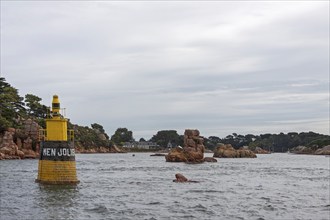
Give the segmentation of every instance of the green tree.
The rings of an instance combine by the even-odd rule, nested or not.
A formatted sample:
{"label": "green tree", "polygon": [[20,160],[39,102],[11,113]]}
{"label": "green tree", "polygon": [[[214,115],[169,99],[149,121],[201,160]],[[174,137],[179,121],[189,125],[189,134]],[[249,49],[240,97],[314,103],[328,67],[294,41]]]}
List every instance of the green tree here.
{"label": "green tree", "polygon": [[91,127],[94,129],[98,130],[102,133],[105,133],[105,131],[102,125],[96,123],[92,123],[94,124],[91,124]]}
{"label": "green tree", "polygon": [[156,143],[160,146],[162,147],[166,147],[169,142],[173,143],[171,144],[175,144],[182,145],[183,143],[183,138],[180,138],[180,134],[179,136],[176,130],[161,130],[163,131],[158,131],[156,135],[155,135],[149,140]]}
{"label": "green tree", "polygon": [[[107,135],[94,128],[90,128],[87,126],[83,126],[75,125],[70,122],[69,121],[68,126],[69,128],[74,130],[75,138],[76,145],[84,147],[85,149],[99,147],[108,147],[109,145],[109,140],[107,139]],[[103,138],[101,134],[105,134],[106,138],[106,139]]]}
{"label": "green tree", "polygon": [[255,135],[251,134],[247,134],[246,136],[245,134],[245,138],[248,143],[252,142],[257,139]]}
{"label": "green tree", "polygon": [[0,114],[0,133],[5,132],[3,131],[7,130],[7,128],[11,127],[11,122],[4,117]]}
{"label": "green tree", "polygon": [[207,138],[205,138],[204,143],[205,143],[205,147],[211,150],[214,150],[217,145],[217,144],[222,143],[222,142],[221,138],[220,138],[216,136],[211,136]]}
{"label": "green tree", "polygon": [[43,100],[39,97],[35,95],[31,94],[26,94],[25,97],[25,101],[27,108],[27,113],[31,116],[35,117],[36,118],[46,118],[47,116],[47,106],[41,104],[40,101]]}
{"label": "green tree", "polygon": [[105,131],[102,125],[96,123],[92,123],[94,124],[91,124],[92,129],[96,130],[96,131],[101,133],[104,134],[107,140],[109,139],[109,137]]}
{"label": "green tree", "polygon": [[128,130],[127,128],[119,128],[115,131],[114,135],[111,136],[111,141],[116,144],[118,145],[122,145],[125,141],[126,142],[134,141],[133,134],[133,132]]}
{"label": "green tree", "polygon": [[18,91],[18,90],[5,81],[5,78],[1,77],[0,78],[0,101],[1,99],[0,106],[0,119],[1,123],[0,126],[0,130],[3,131],[7,129],[9,127],[18,127],[17,120],[19,117],[23,117],[26,113],[24,106],[23,99],[23,98],[19,96]]}

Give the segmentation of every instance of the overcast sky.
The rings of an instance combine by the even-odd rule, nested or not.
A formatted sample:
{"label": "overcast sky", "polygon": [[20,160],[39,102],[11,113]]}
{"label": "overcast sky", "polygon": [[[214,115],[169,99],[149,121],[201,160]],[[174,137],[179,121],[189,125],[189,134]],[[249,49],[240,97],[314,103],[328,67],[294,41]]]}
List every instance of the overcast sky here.
{"label": "overcast sky", "polygon": [[43,104],[50,106],[53,93],[59,95],[61,106],[66,108],[66,115],[73,123],[88,126],[93,123],[101,123],[110,137],[118,127],[125,127],[132,131],[135,139],[144,138],[149,139],[159,131],[173,129],[182,135],[187,128],[198,128],[202,135],[224,137],[232,133],[249,134],[300,132],[312,131],[329,135],[329,1],[208,1],[123,1],[1,1],[1,75],[13,86],[18,89],[21,96],[30,93],[41,97]]}

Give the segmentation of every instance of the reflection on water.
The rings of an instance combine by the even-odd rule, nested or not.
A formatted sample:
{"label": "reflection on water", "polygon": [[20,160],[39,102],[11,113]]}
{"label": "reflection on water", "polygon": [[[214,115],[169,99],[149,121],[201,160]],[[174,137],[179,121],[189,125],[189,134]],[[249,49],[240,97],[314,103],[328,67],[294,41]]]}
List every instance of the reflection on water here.
{"label": "reflection on water", "polygon": [[[0,161],[0,216],[0,220],[23,219],[155,219],[324,219],[329,220],[330,212],[329,184],[330,174],[330,158],[322,156],[294,155],[286,154],[259,155],[254,159],[218,159],[217,163],[192,164],[176,163],[166,163],[164,157],[152,157],[146,153],[137,153],[134,158],[129,154],[96,154],[80,155],[76,156],[78,177],[81,182],[76,186],[62,186],[44,185],[33,182],[37,175],[38,160],[26,160]],[[175,173],[182,173],[190,179],[201,181],[198,183],[172,183]]]}
{"label": "reflection on water", "polygon": [[78,191],[77,186],[49,185],[45,185],[39,184],[39,195],[37,198],[37,203],[44,213],[43,218],[50,219],[61,219],[64,215],[68,219],[75,219],[75,211],[74,209],[75,205],[75,201],[77,201]]}

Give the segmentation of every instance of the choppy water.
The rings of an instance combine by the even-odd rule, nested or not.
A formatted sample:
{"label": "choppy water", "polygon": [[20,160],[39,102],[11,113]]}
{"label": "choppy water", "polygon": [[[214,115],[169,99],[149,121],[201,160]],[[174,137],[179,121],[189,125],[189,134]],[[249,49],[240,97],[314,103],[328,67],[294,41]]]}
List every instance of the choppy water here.
{"label": "choppy water", "polygon": [[[301,155],[282,154],[260,155],[255,159],[218,159],[218,163],[207,163],[194,165],[181,163],[167,163],[163,157],[150,157],[150,153],[135,153],[135,158],[130,154],[80,154],[76,156],[78,176],[81,183],[76,187],[43,186],[34,182],[37,175],[37,160],[24,160],[0,161],[0,170],[1,174],[0,185],[0,220],[16,219],[146,219],[314,219],[330,219],[330,157]],[[198,183],[176,183],[172,182],[176,173],[182,173],[189,179],[201,181]]]}

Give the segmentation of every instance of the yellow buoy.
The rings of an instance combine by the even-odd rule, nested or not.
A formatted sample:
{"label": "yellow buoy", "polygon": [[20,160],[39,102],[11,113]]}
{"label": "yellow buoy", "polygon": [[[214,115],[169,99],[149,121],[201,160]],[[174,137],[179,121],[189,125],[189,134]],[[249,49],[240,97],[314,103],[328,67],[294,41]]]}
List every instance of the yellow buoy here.
{"label": "yellow buoy", "polygon": [[60,104],[58,96],[54,94],[52,102],[52,109],[46,121],[46,129],[40,131],[40,155],[38,169],[38,175],[36,182],[48,184],[75,184],[79,183],[76,172],[75,152],[74,145],[74,137],[73,130],[68,130],[67,125],[67,119],[63,117],[60,113]]}

